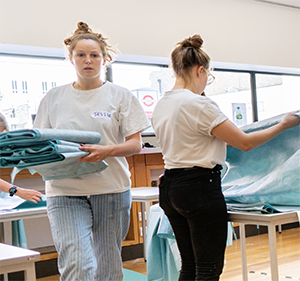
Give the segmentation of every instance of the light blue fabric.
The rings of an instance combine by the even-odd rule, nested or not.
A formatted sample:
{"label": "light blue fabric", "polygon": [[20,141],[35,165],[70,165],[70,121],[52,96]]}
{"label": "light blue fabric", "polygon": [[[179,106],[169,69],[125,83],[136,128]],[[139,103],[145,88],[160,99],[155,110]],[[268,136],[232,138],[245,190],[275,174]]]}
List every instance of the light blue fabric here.
{"label": "light blue fabric", "polygon": [[130,270],[126,269],[123,268],[123,281],[145,281],[147,280],[147,276],[143,274]]}
{"label": "light blue fabric", "polygon": [[90,152],[79,150],[80,144],[83,143],[96,144],[100,142],[101,136],[99,133],[95,132],[75,130],[53,129],[25,129],[0,133],[0,167],[14,167],[12,174],[12,179],[14,179],[17,173],[24,168],[29,168],[32,174],[36,172],[42,175],[44,180],[49,180],[76,177],[81,175],[103,171],[108,166],[105,161],[93,163],[79,162],[75,160],[86,155]]}
{"label": "light blue fabric", "polygon": [[[270,141],[263,145],[246,152],[237,149],[233,147],[228,147],[226,160],[229,164],[229,170],[222,182],[223,192],[227,203],[241,203],[246,204],[261,203],[265,203],[267,207],[275,205],[280,206],[300,206],[300,126],[286,130]],[[247,133],[265,129],[278,123],[283,119],[285,115],[281,115],[242,127],[242,130]]]}
{"label": "light blue fabric", "polygon": [[[159,205],[160,204],[151,205],[150,211],[149,222],[147,228],[147,271],[148,281],[171,281],[178,280],[179,274],[181,267],[181,259],[173,231],[168,219]],[[232,239],[233,235],[232,230],[231,223],[228,223],[228,229],[227,246],[232,245]]]}
{"label": "light blue fabric", "polygon": [[11,222],[12,228],[12,245],[24,248],[28,249],[27,248],[27,243],[25,230],[23,220],[17,220]]}
{"label": "light blue fabric", "polygon": [[148,281],[165,281],[178,280],[180,267],[178,270],[175,262],[178,258],[178,256],[173,256],[169,245],[168,240],[176,241],[174,235],[168,220],[163,211],[157,203],[150,208],[149,222],[147,226],[147,246],[146,250],[147,256],[147,275]]}
{"label": "light blue fabric", "polygon": [[227,203],[227,210],[230,211],[237,211],[250,212],[254,212],[266,214],[280,213],[281,212],[280,210],[276,208],[276,206],[261,202],[257,202],[259,203],[248,203],[244,204],[240,203]]}
{"label": "light blue fabric", "polygon": [[31,142],[47,140],[56,140],[54,139],[69,141],[79,143],[87,143],[96,144],[100,142],[101,136],[98,132],[84,131],[73,130],[57,129],[23,129],[21,130],[17,130],[0,133],[0,146],[7,144],[13,143],[17,144],[21,144],[25,142],[27,143]]}

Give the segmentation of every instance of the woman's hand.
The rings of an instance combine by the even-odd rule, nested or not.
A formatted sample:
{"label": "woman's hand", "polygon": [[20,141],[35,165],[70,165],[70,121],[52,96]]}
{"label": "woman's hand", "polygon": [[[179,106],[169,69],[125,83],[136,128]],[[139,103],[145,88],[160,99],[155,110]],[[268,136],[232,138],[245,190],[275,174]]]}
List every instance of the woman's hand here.
{"label": "woman's hand", "polygon": [[42,194],[39,192],[35,190],[23,189],[25,188],[18,187],[16,192],[15,195],[20,197],[21,198],[25,200],[30,201],[34,203],[37,203],[41,201]]}
{"label": "woman's hand", "polygon": [[300,111],[294,111],[289,113],[288,113],[281,122],[285,128],[286,129],[292,128],[298,126],[300,123],[300,117],[294,114]]}
{"label": "woman's hand", "polygon": [[111,155],[112,148],[113,147],[109,145],[103,146],[105,145],[87,144],[83,144],[79,149],[81,150],[90,152],[91,153],[87,155],[78,159],[77,160],[77,161],[82,162],[99,162],[103,160]]}
{"label": "woman's hand", "polygon": [[140,152],[142,148],[141,134],[139,132],[127,137],[126,138],[125,142],[119,144],[113,145],[84,144],[79,147],[80,150],[86,151],[90,152],[90,154],[81,158],[77,159],[77,161],[82,162],[98,162],[103,160],[109,157],[124,157],[132,155]]}

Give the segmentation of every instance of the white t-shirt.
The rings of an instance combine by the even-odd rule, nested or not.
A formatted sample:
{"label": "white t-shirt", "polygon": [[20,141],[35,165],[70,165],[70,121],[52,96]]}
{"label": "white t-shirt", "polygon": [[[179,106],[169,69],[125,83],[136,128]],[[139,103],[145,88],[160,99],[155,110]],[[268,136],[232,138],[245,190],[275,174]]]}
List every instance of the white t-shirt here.
{"label": "white t-shirt", "polygon": [[162,150],[166,169],[183,168],[198,166],[206,168],[212,168],[217,164],[224,164],[226,157],[226,143],[211,135],[212,129],[226,120],[227,118],[220,110],[216,103],[207,97],[195,94],[187,89],[180,89],[166,92],[164,96],[160,99],[155,108],[151,122],[156,134],[157,140]]}
{"label": "white t-shirt", "polygon": [[[84,91],[77,90],[70,84],[51,89],[41,101],[36,117],[34,125],[35,128],[70,129],[76,130],[95,131],[101,133],[101,140],[99,144],[103,145],[124,143],[126,137],[146,129],[151,125],[138,100],[133,95],[130,91],[122,87],[121,87],[108,82],[96,89]],[[131,186],[129,167],[125,157],[109,157],[105,159],[109,166],[103,172],[84,175],[79,177],[57,180],[46,181],[46,193],[48,197],[62,195],[75,196],[122,192],[128,190]]]}

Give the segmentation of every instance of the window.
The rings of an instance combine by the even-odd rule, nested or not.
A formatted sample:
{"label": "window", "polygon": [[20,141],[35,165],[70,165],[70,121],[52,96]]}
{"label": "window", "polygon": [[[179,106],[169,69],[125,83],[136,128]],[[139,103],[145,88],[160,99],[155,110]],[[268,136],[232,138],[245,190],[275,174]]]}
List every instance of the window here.
{"label": "window", "polygon": [[18,92],[17,85],[17,81],[13,80],[12,83],[12,92],[13,94],[17,94]]}
{"label": "window", "polygon": [[[128,63],[120,63],[116,62],[111,65],[112,77],[112,82],[128,89],[136,96],[150,121],[153,111],[158,100],[161,98],[165,91],[169,90],[172,87],[174,78],[171,69],[163,65],[138,64]],[[141,134],[145,135],[150,135],[155,133],[151,127]]]}
{"label": "window", "polygon": [[46,94],[48,91],[47,82],[43,81],[42,84],[42,90],[43,94]]}
{"label": "window", "polygon": [[212,73],[215,77],[215,81],[210,85],[206,86],[205,94],[217,103],[223,113],[233,122],[239,127],[253,122],[252,119],[251,93],[250,84],[250,74],[241,72],[218,71],[214,71]]}
{"label": "window", "polygon": [[261,120],[265,119],[288,112],[295,110],[299,110],[300,106],[300,77],[298,76],[285,75],[265,74],[256,74],[257,97],[258,107],[258,119]]}
{"label": "window", "polygon": [[27,81],[22,81],[22,86],[23,94],[28,94],[27,85]]}
{"label": "window", "polygon": [[[36,114],[40,101],[51,88],[74,81],[76,78],[75,72],[70,62],[64,59],[58,58],[36,57],[32,56],[0,55],[0,95],[1,97],[0,110],[6,118],[11,130],[13,129],[32,128],[32,117]],[[11,113],[13,110],[14,114]]]}
{"label": "window", "polygon": [[[299,90],[300,86],[300,69],[279,69],[256,66],[251,66],[251,69],[247,66],[214,62],[214,69],[213,74],[216,78],[213,84],[206,87],[205,94],[217,103],[226,116],[237,125],[241,126],[300,108]],[[30,52],[26,47],[23,54],[21,49],[18,55],[7,52],[0,54],[0,110],[7,119],[11,129],[30,128],[41,100],[50,89],[76,80],[76,74],[72,64],[64,58],[64,54],[61,49],[35,48]],[[164,93],[172,88],[175,78],[172,71],[168,66],[170,62],[169,59],[153,57],[128,55],[120,55],[114,63],[108,68],[107,77],[114,83],[129,89],[138,99],[150,120],[156,103]],[[154,134],[151,128],[142,134]],[[101,79],[105,79],[103,70]]]}

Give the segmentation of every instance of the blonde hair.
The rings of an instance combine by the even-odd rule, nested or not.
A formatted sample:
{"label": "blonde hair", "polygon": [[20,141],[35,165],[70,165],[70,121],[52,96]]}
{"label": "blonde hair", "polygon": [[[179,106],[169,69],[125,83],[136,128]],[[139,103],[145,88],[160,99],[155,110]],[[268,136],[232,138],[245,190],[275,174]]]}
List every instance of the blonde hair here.
{"label": "blonde hair", "polygon": [[[113,50],[112,46],[108,45],[106,41],[108,40],[108,38],[104,38],[102,34],[93,32],[92,30],[86,23],[82,22],[78,22],[77,24],[77,28],[70,37],[66,38],[64,41],[64,43],[67,48],[70,55],[72,55],[74,49],[78,41],[85,39],[90,39],[95,41],[99,43],[102,52],[103,58],[104,59],[109,63],[116,59],[116,54],[117,54],[115,50]],[[113,58],[111,53],[115,54]]]}
{"label": "blonde hair", "polygon": [[195,66],[203,66],[207,71],[210,66],[210,58],[208,54],[202,49],[203,41],[200,35],[196,34],[191,37],[189,37],[181,41],[176,44],[174,49],[171,54],[172,67],[176,75],[183,78],[187,82],[190,77],[190,73],[191,69]]}

